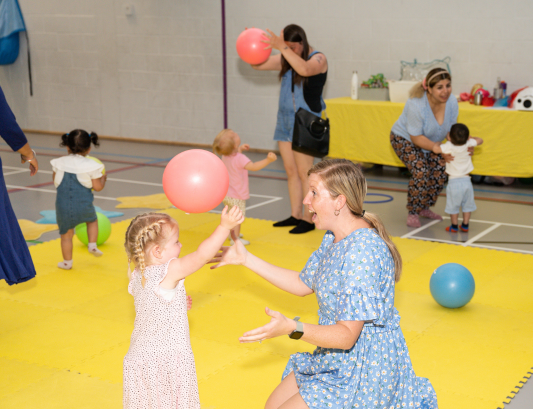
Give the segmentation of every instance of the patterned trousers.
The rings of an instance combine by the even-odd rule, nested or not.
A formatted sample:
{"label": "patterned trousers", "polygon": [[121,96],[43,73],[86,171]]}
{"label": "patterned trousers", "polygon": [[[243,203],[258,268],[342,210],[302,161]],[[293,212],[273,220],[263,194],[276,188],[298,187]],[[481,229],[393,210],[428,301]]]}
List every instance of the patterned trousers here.
{"label": "patterned trousers", "polygon": [[423,210],[435,205],[438,195],[442,190],[448,179],[445,169],[445,161],[441,155],[430,152],[426,154],[423,150],[406,139],[392,133],[390,135],[391,144],[395,152],[400,159],[406,166],[412,176],[409,181],[407,204],[407,208],[410,214],[418,214]]}

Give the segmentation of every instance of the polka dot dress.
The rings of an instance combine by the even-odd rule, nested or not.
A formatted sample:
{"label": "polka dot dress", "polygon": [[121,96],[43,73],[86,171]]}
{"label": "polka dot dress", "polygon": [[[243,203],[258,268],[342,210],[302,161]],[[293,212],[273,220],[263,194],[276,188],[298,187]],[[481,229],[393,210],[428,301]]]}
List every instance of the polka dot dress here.
{"label": "polka dot dress", "polygon": [[165,408],[182,409],[200,409],[200,404],[194,358],[191,348],[187,313],[186,294],[183,279],[178,284],[176,293],[171,301],[166,301],[160,293],[159,285],[166,275],[168,264],[148,266],[145,271],[146,282],[144,289],[141,283],[141,273],[136,269],[132,274],[128,289],[134,298],[136,316],[129,350],[124,359],[123,370],[123,406],[128,409],[161,409]]}

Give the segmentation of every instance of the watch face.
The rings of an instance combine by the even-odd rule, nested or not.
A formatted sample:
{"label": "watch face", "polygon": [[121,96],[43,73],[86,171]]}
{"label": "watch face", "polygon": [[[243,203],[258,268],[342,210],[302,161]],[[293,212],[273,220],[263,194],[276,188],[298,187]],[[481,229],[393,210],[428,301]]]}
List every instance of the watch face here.
{"label": "watch face", "polygon": [[293,339],[297,340],[301,338],[303,334],[303,332],[298,331],[294,330],[289,336],[292,340]]}

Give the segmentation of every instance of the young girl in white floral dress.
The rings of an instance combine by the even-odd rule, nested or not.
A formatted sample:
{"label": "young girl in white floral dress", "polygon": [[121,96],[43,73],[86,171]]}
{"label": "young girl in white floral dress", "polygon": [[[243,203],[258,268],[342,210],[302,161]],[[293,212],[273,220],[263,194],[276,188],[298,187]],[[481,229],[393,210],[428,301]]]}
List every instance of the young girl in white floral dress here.
{"label": "young girl in white floral dress", "polygon": [[134,297],[136,316],[129,350],[124,359],[124,385],[123,406],[128,409],[168,408],[177,409],[199,409],[200,405],[194,358],[190,343],[187,309],[190,302],[185,293],[184,278],[198,270],[214,257],[228,236],[231,229],[242,223],[244,219],[239,208],[235,206],[229,212],[226,205],[221,216],[221,223],[207,239],[203,241],[195,252],[178,259],[182,245],[179,241],[179,228],[177,222],[166,214],[154,213],[143,214],[133,219],[126,233],[125,246],[129,264],[132,260],[136,267],[133,272],[127,270],[130,280],[128,290]]}

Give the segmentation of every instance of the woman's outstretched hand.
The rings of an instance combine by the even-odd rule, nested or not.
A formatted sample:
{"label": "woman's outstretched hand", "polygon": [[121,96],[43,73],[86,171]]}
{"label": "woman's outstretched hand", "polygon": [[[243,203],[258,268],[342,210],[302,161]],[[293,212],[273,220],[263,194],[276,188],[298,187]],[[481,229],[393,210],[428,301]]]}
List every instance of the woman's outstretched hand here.
{"label": "woman's outstretched hand", "polygon": [[211,266],[211,270],[226,265],[243,265],[246,260],[247,250],[243,244],[235,234],[233,229],[230,234],[234,242],[233,246],[223,246],[221,249],[209,263],[218,263],[213,266]]}
{"label": "woman's outstretched hand", "polygon": [[447,153],[443,153],[441,154],[444,159],[446,163],[449,163],[453,161],[454,160],[454,156],[450,153],[446,154]]}
{"label": "woman's outstretched hand", "polygon": [[295,321],[288,318],[279,312],[270,309],[266,306],[265,313],[272,318],[269,323],[263,326],[244,333],[242,337],[238,338],[240,343],[247,343],[260,341],[284,335],[290,334],[296,327]]}
{"label": "woman's outstretched hand", "polygon": [[280,50],[288,45],[285,44],[283,30],[281,30],[280,36],[276,36],[271,30],[267,29],[266,31],[268,32],[269,36],[265,36],[265,40],[260,41],[264,43],[269,45],[264,49],[273,49]]}

